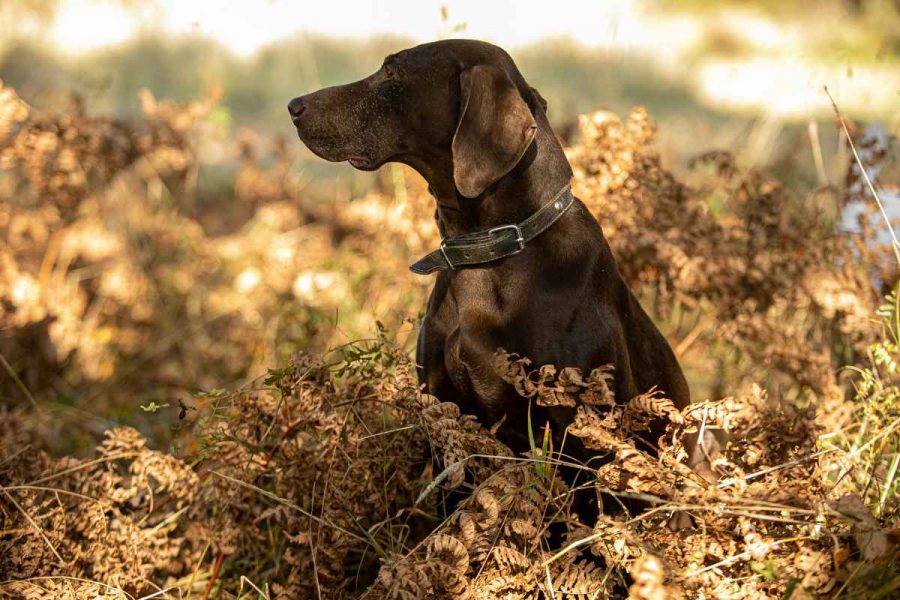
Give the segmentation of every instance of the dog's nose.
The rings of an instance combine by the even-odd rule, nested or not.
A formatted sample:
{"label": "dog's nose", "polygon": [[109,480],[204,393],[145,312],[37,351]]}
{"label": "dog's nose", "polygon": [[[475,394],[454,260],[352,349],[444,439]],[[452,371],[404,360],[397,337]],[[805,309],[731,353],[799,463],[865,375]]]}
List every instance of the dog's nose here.
{"label": "dog's nose", "polygon": [[296,97],[289,102],[288,106],[288,110],[293,122],[294,122],[296,125],[302,113],[305,111],[306,107],[302,97]]}

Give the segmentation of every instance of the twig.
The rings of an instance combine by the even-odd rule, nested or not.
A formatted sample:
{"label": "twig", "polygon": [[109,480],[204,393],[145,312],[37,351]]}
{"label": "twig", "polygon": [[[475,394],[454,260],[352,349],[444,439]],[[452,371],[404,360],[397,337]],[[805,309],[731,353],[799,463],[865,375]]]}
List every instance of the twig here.
{"label": "twig", "polygon": [[211,541],[208,540],[202,551],[196,567],[192,572],[187,584],[187,600],[189,600],[193,593],[194,582],[206,556],[206,554],[211,545]]}
{"label": "twig", "polygon": [[25,396],[35,410],[39,409],[37,402],[33,396],[12,368],[2,353],[0,351],[0,362],[7,373],[13,380]]}
{"label": "twig", "polygon": [[741,477],[728,479],[716,485],[718,489],[723,489],[732,485],[740,481],[746,481],[764,475],[784,469],[789,468],[796,465],[832,452],[837,451],[837,448],[830,448],[778,465],[745,475]]}
{"label": "twig", "polygon": [[31,490],[51,492],[74,496],[82,499],[94,502],[98,502],[98,499],[75,492],[70,491],[58,488],[28,485],[14,485],[10,486],[0,487],[0,491],[19,490]]}
{"label": "twig", "polygon": [[813,154],[814,161],[820,185],[824,186],[830,183],[825,170],[823,157],[818,130],[818,125],[815,120],[811,120],[808,124],[808,133]]}
{"label": "twig", "polygon": [[569,544],[561,549],[553,555],[545,560],[543,562],[541,566],[545,567],[559,558],[563,556],[572,550],[586,544],[591,543],[595,540],[600,538],[603,535],[600,533],[594,533]]}
{"label": "twig", "polygon": [[168,588],[164,588],[150,594],[137,599],[138,600],[150,600],[161,596],[176,588],[170,587]]}
{"label": "twig", "polygon": [[417,424],[414,424],[389,430],[378,432],[373,433],[362,437],[360,440],[361,441],[369,439],[380,436],[401,432],[407,430],[418,428],[421,425]]}
{"label": "twig", "polygon": [[[246,576],[242,575],[240,579],[240,591],[243,592],[243,587],[245,583],[249,586],[253,588],[260,596],[266,600],[269,600],[269,596],[268,592],[264,592],[258,587],[248,578]],[[268,585],[266,583],[265,587],[268,589]]]}
{"label": "twig", "polygon": [[890,496],[890,492],[893,487],[893,483],[900,463],[900,454],[894,453],[893,457],[890,464],[883,488],[878,507],[878,516],[883,515],[887,502]]}
{"label": "twig", "polygon": [[128,458],[138,456],[140,452],[125,452],[108,455],[88,462],[82,463],[73,467],[56,472],[52,474],[30,482],[25,485],[34,486],[67,474],[87,468],[97,464],[121,458]]}
{"label": "twig", "polygon": [[[806,525],[810,522],[793,519],[781,518],[744,511],[730,510],[713,505],[690,505],[686,504],[680,505],[667,504],[648,510],[623,525],[631,524],[643,519],[653,513],[665,510],[703,510],[736,516],[742,516],[757,520]],[[603,533],[595,533],[579,539],[562,548],[543,562],[542,566],[548,565],[563,556],[570,551],[579,547],[590,543],[602,537]]]}
{"label": "twig", "polygon": [[306,517],[333,528],[362,542],[368,544],[369,540],[322,518],[285,499],[280,497],[273,493],[246,482],[215,471],[211,469],[210,473],[234,483],[238,485],[254,491],[283,505],[298,511]]}
{"label": "twig", "polygon": [[34,582],[38,580],[61,580],[74,581],[96,585],[107,589],[115,591],[130,599],[135,600],[133,596],[121,588],[98,581],[69,576],[59,575],[50,575],[46,576],[35,576],[19,580],[11,579],[0,582],[0,587],[12,583],[28,583],[40,589],[45,589]]}
{"label": "twig", "polygon": [[[313,577],[316,588],[318,600],[322,600],[321,585],[319,581],[319,569],[317,563],[317,554],[319,535],[318,535],[321,529],[317,530],[315,538],[312,534],[312,519],[308,523],[308,534],[311,540],[315,540],[315,542],[310,544],[310,551],[313,569]],[[312,493],[314,500],[315,498],[315,484],[314,482]],[[327,493],[327,481],[323,495]],[[323,511],[324,509],[324,501],[323,503]]]}
{"label": "twig", "polygon": [[226,555],[220,554],[217,559],[212,573],[209,581],[208,582],[203,595],[202,600],[208,600],[211,590],[215,582],[218,577],[222,564]]}
{"label": "twig", "polygon": [[[701,569],[690,572],[679,577],[678,580],[682,581],[686,579],[691,578],[718,567],[727,565],[752,555],[752,550],[748,550],[726,558],[716,563],[707,566]],[[776,546],[809,538],[809,536],[798,536],[796,537],[783,539],[774,541],[766,544],[766,549],[768,550]]]}
{"label": "twig", "polygon": [[900,264],[900,242],[897,237],[890,220],[879,197],[859,156],[844,120],[839,110],[835,101],[828,90],[827,85],[823,87],[826,94],[831,102],[834,112],[840,123],[849,144],[850,148],[865,181],[884,219],[892,238],[894,251],[898,264]]}
{"label": "twig", "polygon": [[549,569],[549,565],[545,564],[543,565],[545,572],[546,578],[546,588],[550,594],[551,600],[556,600],[555,590],[554,590],[552,577]]}
{"label": "twig", "polygon": [[37,532],[59,561],[61,565],[65,565],[65,562],[55,548],[46,535],[40,527],[17,501],[7,491],[3,490],[3,493],[15,507],[19,510],[29,523]]}

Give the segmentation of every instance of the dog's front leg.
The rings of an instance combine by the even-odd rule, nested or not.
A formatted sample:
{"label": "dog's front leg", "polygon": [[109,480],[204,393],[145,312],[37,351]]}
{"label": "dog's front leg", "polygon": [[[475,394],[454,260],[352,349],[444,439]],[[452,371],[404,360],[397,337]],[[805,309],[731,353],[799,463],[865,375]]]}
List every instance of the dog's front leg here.
{"label": "dog's front leg", "polygon": [[464,389],[468,387],[483,425],[490,427],[508,415],[510,407],[509,385],[503,381],[493,368],[495,352],[503,345],[499,338],[484,331],[476,332],[461,332],[456,349],[458,354],[460,387]]}
{"label": "dog's front leg", "polygon": [[[683,445],[688,451],[688,465],[690,469],[709,484],[715,485],[719,477],[712,468],[712,462],[721,452],[721,447],[717,438],[710,430],[704,430],[702,437],[699,432],[686,434],[683,439]],[[694,524],[687,512],[679,510],[673,513],[668,523],[669,528],[674,531],[691,528]],[[687,485],[697,485],[688,481]]]}
{"label": "dog's front leg", "polygon": [[709,430],[705,430],[701,439],[699,432],[685,435],[684,440],[684,446],[689,450],[688,465],[692,471],[709,483],[714,484],[718,480],[718,476],[712,468],[712,462],[721,452],[721,448],[718,440],[714,434]]}

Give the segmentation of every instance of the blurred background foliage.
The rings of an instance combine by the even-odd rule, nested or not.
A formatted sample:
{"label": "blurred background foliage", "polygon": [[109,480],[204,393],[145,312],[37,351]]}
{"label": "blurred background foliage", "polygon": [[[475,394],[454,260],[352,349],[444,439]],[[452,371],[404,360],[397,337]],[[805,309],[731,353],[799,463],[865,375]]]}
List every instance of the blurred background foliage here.
{"label": "blurred background foliage", "polygon": [[[777,162],[790,137],[810,119],[829,121],[832,113],[820,85],[828,82],[846,114],[896,125],[900,116],[900,8],[895,0],[867,0],[676,2],[668,0],[647,0],[622,4],[659,29],[658,45],[631,44],[626,31],[618,44],[616,24],[597,23],[597,46],[561,35],[509,48],[527,79],[550,101],[552,120],[566,139],[576,134],[575,116],[600,107],[623,113],[636,104],[645,105],[662,126],[662,147],[676,163],[699,150],[740,147],[755,132],[758,146],[741,148],[752,163]],[[385,54],[415,44],[412,38],[376,34],[369,39],[334,37],[312,31],[275,40],[246,55],[237,55],[220,41],[204,33],[200,22],[193,34],[173,34],[146,16],[154,14],[155,0],[101,0],[124,8],[142,23],[125,42],[72,53],[47,41],[61,4],[59,0],[6,0],[0,7],[0,78],[32,105],[44,109],[60,108],[73,93],[83,98],[88,111],[132,117],[140,113],[136,93],[147,87],[158,97],[184,101],[201,96],[214,85],[222,86],[221,120],[228,127],[250,126],[265,134],[293,134],[284,107],[289,98],[317,88],[357,79],[377,68]],[[434,17],[448,37],[467,35],[467,23],[454,21],[454,4],[449,1]],[[810,175],[810,160],[791,169],[800,176]],[[303,9],[297,6],[297,29],[304,27]],[[327,170],[327,174],[349,176],[349,169]],[[518,10],[531,11],[525,3]]]}

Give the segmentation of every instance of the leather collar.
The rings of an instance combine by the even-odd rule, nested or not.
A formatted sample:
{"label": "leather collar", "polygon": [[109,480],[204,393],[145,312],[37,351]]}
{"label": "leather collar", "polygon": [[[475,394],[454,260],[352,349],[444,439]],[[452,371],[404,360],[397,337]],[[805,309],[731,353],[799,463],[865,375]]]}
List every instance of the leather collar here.
{"label": "leather collar", "polygon": [[572,206],[574,199],[571,190],[571,184],[567,184],[551,201],[520,223],[503,225],[465,234],[443,238],[440,247],[425,256],[409,267],[416,274],[424,275],[440,270],[452,270],[468,266],[488,263],[517,254],[525,248],[526,244],[550,227]]}

